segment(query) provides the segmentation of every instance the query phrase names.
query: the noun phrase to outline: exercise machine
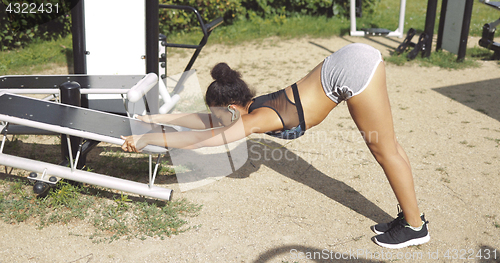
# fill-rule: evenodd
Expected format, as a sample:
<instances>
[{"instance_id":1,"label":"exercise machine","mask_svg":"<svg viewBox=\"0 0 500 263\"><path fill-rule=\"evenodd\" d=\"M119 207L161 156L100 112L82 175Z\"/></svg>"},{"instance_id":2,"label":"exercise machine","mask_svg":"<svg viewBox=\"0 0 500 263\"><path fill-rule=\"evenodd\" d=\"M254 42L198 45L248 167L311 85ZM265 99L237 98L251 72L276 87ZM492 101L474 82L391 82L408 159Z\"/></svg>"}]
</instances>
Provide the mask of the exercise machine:
<instances>
[{"instance_id":1,"label":"exercise machine","mask_svg":"<svg viewBox=\"0 0 500 263\"><path fill-rule=\"evenodd\" d=\"M442 3L436 47L437 51L444 49L457 55L457 61L461 61L465 58L471 18L474 0L443 0Z\"/></svg>"},{"instance_id":2,"label":"exercise machine","mask_svg":"<svg viewBox=\"0 0 500 263\"><path fill-rule=\"evenodd\" d=\"M482 37L479 41L479 45L486 48L494 51L493 59L500 59L500 43L494 41L494 36L496 31L496 27L500 24L500 18L490 23L485 24L483 27ZM486 5L493 8L498 11L500 11L500 2L496 1L497 2L486 0L481 0L479 1Z\"/></svg>"},{"instance_id":3,"label":"exercise machine","mask_svg":"<svg viewBox=\"0 0 500 263\"><path fill-rule=\"evenodd\" d=\"M178 101L172 98L158 77L161 57L166 63L166 55L158 53L160 48L158 26L159 0L130 0L118 1L80 0L72 10L72 23L74 75L38 76L0 76L0 130L3 135L3 139L0 149L0 165L32 171L28 179L35 181L34 192L40 195L62 178L74 181L92 184L170 201L172 190L154 187L154 183L161 155L168 151L161 147L146 147L144 152L149 154L149 181L148 185L84 171L86 156L100 141L120 145L124 142L119 135L142 134L148 132L179 128L154 125L147 125L148 129L144 128L140 121L131 119L133 114L158 113L160 109L160 96L167 111L173 108ZM7 134L61 134L61 148L63 161L58 165L17 157L3 153ZM191 68L202 47L206 44L211 31L222 22L222 17L205 25L198 14L199 21L203 29L204 36L188 66ZM48 94L45 99L28 98L16 94ZM152 154L159 154L153 173ZM189 71L184 78L189 77L193 71Z\"/></svg>"},{"instance_id":4,"label":"exercise machine","mask_svg":"<svg viewBox=\"0 0 500 263\"><path fill-rule=\"evenodd\" d=\"M436 50L444 49L457 55L457 60L460 61L465 57L466 50L473 4L473 0L456 0L452 1L446 0L442 1L436 45ZM416 29L410 28L406 37L402 44L400 44L396 50L396 54L401 54L407 50L413 48L407 55L408 60L415 59L420 53L422 57L429 57L431 54L438 0L428 0L425 24L424 30L420 35L417 43L411 42L412 38L416 33Z\"/></svg>"},{"instance_id":5,"label":"exercise machine","mask_svg":"<svg viewBox=\"0 0 500 263\"><path fill-rule=\"evenodd\" d=\"M419 36L417 42L412 42L412 38L416 35L417 31L413 28L409 29L406 37L402 43L397 47L396 52L398 54L404 53L408 49L414 48L407 54L407 59L411 60L416 58L420 53L422 57L429 57L431 52L434 30L437 8L437 0L428 0L427 5L426 16L424 30Z\"/></svg>"},{"instance_id":6,"label":"exercise machine","mask_svg":"<svg viewBox=\"0 0 500 263\"><path fill-rule=\"evenodd\" d=\"M180 92L183 90L186 79L192 74L191 69L202 49L207 43L209 37L213 30L223 22L223 18L219 17L206 24L201 17L197 9L190 6L174 5L159 5L159 9L165 9L184 10L193 13L196 17L203 35L198 45L183 44L181 43L167 43L167 36L160 34L159 41L160 39L160 59L159 57L160 67L165 68L165 73L161 75L161 79L165 80L168 75L168 70L166 61L167 57L165 48L171 47L174 48L195 49L190 59L183 72L172 91L169 93L166 88L166 82L160 81L160 87L159 92L165 103L159 108L159 113L167 113L171 111L180 98Z\"/></svg>"},{"instance_id":7,"label":"exercise machine","mask_svg":"<svg viewBox=\"0 0 500 263\"><path fill-rule=\"evenodd\" d=\"M81 170L78 166L79 160L86 150L84 146L86 142L105 142L120 145L124 142L120 137L135 134L141 134L149 132L176 131L175 127L169 127L146 123L132 118L60 103L39 99L32 98L6 92L4 88L0 93L0 130L3 136L0 148L0 165L31 171L29 179L35 181L34 192L42 195L51 185L55 185L61 178L70 180L109 188L164 200L171 200L172 190L161 187L154 186L161 155L166 153L167 149L155 146L147 146L143 152L149 154L149 183L145 184L123 179ZM15 124L65 135L69 153L77 151L75 155L69 154L69 163L68 167L10 155L3 152L11 124ZM157 83L158 78L153 72L137 80L137 82L131 89L113 89L97 87L83 88L75 81L64 82L60 86L49 89L37 90L37 92L55 93L57 89L66 88L77 94L89 94L112 93L119 94L126 93L129 102L138 102ZM70 140L70 136L85 138L75 149L74 145ZM159 154L153 171L152 154ZM19 81L17 79L10 79L3 76L2 83ZM81 76L91 82L93 77ZM17 91L13 89L9 91Z\"/></svg>"},{"instance_id":8,"label":"exercise machine","mask_svg":"<svg viewBox=\"0 0 500 263\"><path fill-rule=\"evenodd\" d=\"M361 14L361 1L358 1L359 7L356 11L356 0L350 0L350 36L369 36L371 35L376 36L380 36L395 37L402 38L404 34L405 13L406 5L406 0L400 0L400 6L399 19L398 26L396 30L392 31L388 29L380 28L368 28L357 30L356 21L356 13Z\"/></svg>"}]
</instances>

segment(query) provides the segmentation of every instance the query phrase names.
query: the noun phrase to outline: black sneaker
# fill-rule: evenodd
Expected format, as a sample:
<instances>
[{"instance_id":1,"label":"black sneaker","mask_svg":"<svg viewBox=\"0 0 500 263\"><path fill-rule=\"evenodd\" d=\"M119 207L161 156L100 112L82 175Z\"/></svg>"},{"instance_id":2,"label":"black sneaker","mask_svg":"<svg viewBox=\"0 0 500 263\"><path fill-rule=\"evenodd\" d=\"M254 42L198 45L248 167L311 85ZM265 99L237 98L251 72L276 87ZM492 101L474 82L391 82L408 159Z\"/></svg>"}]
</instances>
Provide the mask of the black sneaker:
<instances>
[{"instance_id":1,"label":"black sneaker","mask_svg":"<svg viewBox=\"0 0 500 263\"><path fill-rule=\"evenodd\" d=\"M398 206L398 213L396 218L392 221L388 223L381 223L370 227L373 232L379 235L384 233L388 231L398 223L398 222L403 220L404 219L404 215L399 205ZM422 213L421 218L421 220L425 222L425 220Z\"/></svg>"},{"instance_id":2,"label":"black sneaker","mask_svg":"<svg viewBox=\"0 0 500 263\"><path fill-rule=\"evenodd\" d=\"M394 249L399 248L403 248L408 246L419 245L428 242L430 239L427 226L428 222L424 220L421 229L417 231L412 229L408 223L404 220L400 220L388 231L383 234L378 235L373 238L373 241L377 244L383 247ZM420 218L424 218L423 214Z\"/></svg>"},{"instance_id":3,"label":"black sneaker","mask_svg":"<svg viewBox=\"0 0 500 263\"><path fill-rule=\"evenodd\" d=\"M398 213L396 218L392 221L388 223L382 223L372 226L371 225L371 230L375 233L379 235L384 233L391 229L394 226L400 221L403 220L404 217L403 212L398 203Z\"/></svg>"}]
</instances>

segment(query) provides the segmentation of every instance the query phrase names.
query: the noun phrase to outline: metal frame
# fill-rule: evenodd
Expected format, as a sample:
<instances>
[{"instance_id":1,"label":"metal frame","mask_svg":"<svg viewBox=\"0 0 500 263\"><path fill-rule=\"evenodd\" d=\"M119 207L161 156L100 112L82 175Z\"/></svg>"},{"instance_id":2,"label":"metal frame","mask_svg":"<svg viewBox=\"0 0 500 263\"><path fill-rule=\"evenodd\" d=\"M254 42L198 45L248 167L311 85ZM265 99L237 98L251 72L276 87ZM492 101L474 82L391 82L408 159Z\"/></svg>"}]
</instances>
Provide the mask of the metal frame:
<instances>
[{"instance_id":1,"label":"metal frame","mask_svg":"<svg viewBox=\"0 0 500 263\"><path fill-rule=\"evenodd\" d=\"M356 36L379 35L383 35L389 37L394 37L403 38L404 32L405 14L406 4L406 0L401 0L400 4L400 8L399 21L397 29L393 31L388 31L387 33L377 34L370 33L369 31L361 31L357 30L356 23L356 0L350 0L350 36Z\"/></svg>"},{"instance_id":2,"label":"metal frame","mask_svg":"<svg viewBox=\"0 0 500 263\"><path fill-rule=\"evenodd\" d=\"M121 139L54 125L49 125L27 119L17 118L0 113L0 126L3 137L0 147L0 165L9 166L34 172L28 178L40 182L54 184L61 178L115 189L166 200L171 200L172 190L154 186L161 155L167 151L162 147L148 146L142 151L149 154L149 181L147 185L135 182L80 170L78 166L80 159L84 159L86 150L84 143L76 144L72 143L70 136L80 137L92 140L96 144L101 141L119 145L123 143ZM80 0L72 10L72 21L74 70L76 75L42 76L6 76L0 77L0 97L8 93L31 94L50 94L57 98L56 94L60 94L60 90L55 82L60 83L72 81L81 82L81 79L88 77L86 59L88 54L85 42L85 23L84 0ZM150 113L157 113L159 109L159 93L166 91L166 87L159 92L158 88L159 54L158 38L159 32L159 21L158 16L159 8L167 8L191 10L196 14L204 35L199 45L170 44L165 42L166 46L197 49L185 70L190 70L202 47L206 44L211 31L224 20L219 18L207 24L203 22L197 10L192 7L159 5L159 0L145 0L146 39L146 73L154 73L156 77L155 84L139 92L141 96L145 94L148 104ZM36 131L40 131L44 134L58 134L66 135L63 141L70 154L77 147L76 155L68 154L69 167L42 162L14 156L2 153L4 148L10 123ZM89 104L87 94L119 94L123 96L126 92L128 97L139 97L130 90L122 87L102 87L103 83L93 83L100 87L84 85L79 91L78 97L81 97L81 106L87 109ZM182 89L183 79L177 83L173 96L161 94L168 103L168 111L180 99L178 94ZM17 78L25 81L33 78L29 85L7 85L7 82ZM40 78L50 78L54 81L50 87L40 85ZM152 160L152 154L159 154L153 171ZM112 78L120 76L101 76ZM75 107L66 104L65 107ZM58 81L58 77L65 80ZM48 103L52 103L45 100L40 100Z\"/></svg>"},{"instance_id":3,"label":"metal frame","mask_svg":"<svg viewBox=\"0 0 500 263\"><path fill-rule=\"evenodd\" d=\"M52 176L99 186L136 194L160 199L170 201L172 197L173 190L157 186L153 186L154 180L146 184L100 174L96 173L79 170L72 170L72 168L62 166L34 160L18 157L2 153L0 153L0 165L2 165L30 171L37 173L37 177L30 177L30 179L38 181L47 182L44 178Z\"/></svg>"},{"instance_id":4,"label":"metal frame","mask_svg":"<svg viewBox=\"0 0 500 263\"><path fill-rule=\"evenodd\" d=\"M123 144L123 140L119 138L102 135L86 131L44 123L29 119L10 116L0 113L0 126L3 137L0 147L0 165L4 165L33 172L29 175L29 179L39 182L51 184L55 184L61 178L100 186L137 194L170 201L173 190L154 186L154 182L156 178L161 155L168 151L163 147L154 146L148 145L142 152L149 154L149 182L145 184L100 174L84 171L77 169L77 165L82 152L83 143L79 145L75 158L69 153L70 166L66 167L39 161L18 157L3 153L4 148L8 131L9 124L12 123L66 135L68 152L72 152L70 140L70 136L74 136L88 139L96 141L101 141L119 145ZM130 89L125 90L130 97L134 97L133 93L144 94L156 84L158 77L154 74L149 74ZM131 119L99 111L32 98L27 98L36 101L42 101L47 106L54 104L64 107L73 108L87 112L97 112L113 118L118 118ZM4 90L0 92L0 96L21 96L8 93ZM153 171L152 154L158 154L157 160ZM94 89L88 89L89 93Z\"/></svg>"},{"instance_id":5,"label":"metal frame","mask_svg":"<svg viewBox=\"0 0 500 263\"><path fill-rule=\"evenodd\" d=\"M460 28L460 34L458 38L459 42L456 54L457 54L457 61L461 61L465 58L467 45L467 41L469 32L471 17L474 0L462 0L465 1L464 5L464 9L463 16L461 20L462 25L457 25L458 28ZM445 28L447 21L447 14L448 0L443 0L442 2L440 19L439 24L438 35L436 45L436 50L440 50L444 48L443 45L450 47L449 39L443 39L443 35L446 33ZM458 3L454 2L450 2L450 5L455 5ZM451 21L452 25L457 21ZM455 53L454 51L450 50L448 51Z\"/></svg>"},{"instance_id":6,"label":"metal frame","mask_svg":"<svg viewBox=\"0 0 500 263\"><path fill-rule=\"evenodd\" d=\"M203 37L198 45L181 44L173 43L167 43L166 38L160 39L162 46L169 47L179 48L196 49L192 56L185 69L184 68L184 72L190 71L194 63L202 49L206 44L211 33L214 28L224 22L222 17L217 18L210 22L206 24L204 23L202 18L197 9L190 6L176 5L159 5L159 8L165 9L169 9L184 10L192 12L196 15L198 22L203 34ZM182 90L182 85L184 81L184 75L178 82L172 93L173 95L180 93ZM160 63L161 62L166 62L166 56L159 59ZM167 67L165 63L165 74L162 78L167 76Z\"/></svg>"},{"instance_id":7,"label":"metal frame","mask_svg":"<svg viewBox=\"0 0 500 263\"><path fill-rule=\"evenodd\" d=\"M500 59L500 43L494 41L494 36L496 31L496 27L500 25L500 18L492 22L488 23L483 26L482 38L479 41L479 45L486 48L494 51L493 59ZM498 11L500 11L500 2L497 1L495 2L487 0L478 0L482 3L488 6L493 8Z\"/></svg>"}]
</instances>

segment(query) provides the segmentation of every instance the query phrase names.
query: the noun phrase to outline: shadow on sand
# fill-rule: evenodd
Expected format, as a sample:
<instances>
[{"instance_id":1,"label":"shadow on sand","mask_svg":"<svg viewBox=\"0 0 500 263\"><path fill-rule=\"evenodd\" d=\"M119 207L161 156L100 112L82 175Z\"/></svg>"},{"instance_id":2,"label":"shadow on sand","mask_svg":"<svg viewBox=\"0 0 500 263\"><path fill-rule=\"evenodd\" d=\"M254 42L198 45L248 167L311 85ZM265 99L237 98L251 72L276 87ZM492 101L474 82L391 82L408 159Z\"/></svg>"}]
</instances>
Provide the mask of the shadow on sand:
<instances>
[{"instance_id":1,"label":"shadow on sand","mask_svg":"<svg viewBox=\"0 0 500 263\"><path fill-rule=\"evenodd\" d=\"M458 102L472 109L480 112L490 117L500 121L500 104L497 99L500 98L500 78L476 82L468 83L445 87L435 88L433 90Z\"/></svg>"}]
</instances>

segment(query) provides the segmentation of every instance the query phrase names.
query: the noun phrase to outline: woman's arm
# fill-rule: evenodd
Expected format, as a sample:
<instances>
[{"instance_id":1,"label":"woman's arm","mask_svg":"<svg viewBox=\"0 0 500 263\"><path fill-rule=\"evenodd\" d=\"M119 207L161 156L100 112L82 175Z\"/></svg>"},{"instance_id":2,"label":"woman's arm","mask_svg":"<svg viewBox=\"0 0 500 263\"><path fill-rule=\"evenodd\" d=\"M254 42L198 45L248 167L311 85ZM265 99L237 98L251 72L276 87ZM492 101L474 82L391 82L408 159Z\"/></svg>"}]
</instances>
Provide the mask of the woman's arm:
<instances>
[{"instance_id":1,"label":"woman's arm","mask_svg":"<svg viewBox=\"0 0 500 263\"><path fill-rule=\"evenodd\" d=\"M273 121L266 121L267 116L260 114L260 116L252 114L246 114L234 122L227 126L206 130L195 131L175 132L151 133L140 135L134 135L126 137L122 136L125 141L122 146L123 151L136 152L140 152L146 145L155 145L163 147L167 147L187 149L192 149L222 145L242 139L253 133L260 133L274 130L269 125ZM276 118L278 116L271 116Z\"/></svg>"},{"instance_id":2,"label":"woman's arm","mask_svg":"<svg viewBox=\"0 0 500 263\"><path fill-rule=\"evenodd\" d=\"M179 114L163 114L147 115L137 116L137 119L149 123L158 123L163 124L176 125L192 129L208 129L213 128L219 126L218 122L213 120L212 116L208 113L181 113Z\"/></svg>"},{"instance_id":3,"label":"woman's arm","mask_svg":"<svg viewBox=\"0 0 500 263\"><path fill-rule=\"evenodd\" d=\"M194 149L204 147L221 145L235 141L244 138L251 133L251 130L246 130L243 124L242 118L241 118L228 126L205 130L198 130L179 132L150 133L139 135L134 135L126 137L122 136L125 141L122 146L123 151L135 152L139 152L148 145L155 145L163 147L167 147L187 149Z\"/></svg>"}]
</instances>

